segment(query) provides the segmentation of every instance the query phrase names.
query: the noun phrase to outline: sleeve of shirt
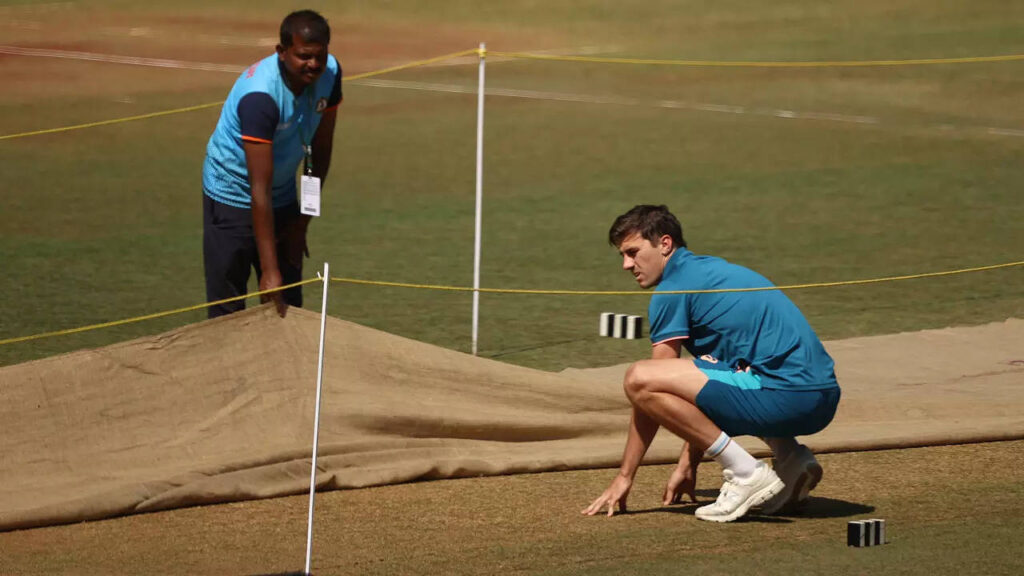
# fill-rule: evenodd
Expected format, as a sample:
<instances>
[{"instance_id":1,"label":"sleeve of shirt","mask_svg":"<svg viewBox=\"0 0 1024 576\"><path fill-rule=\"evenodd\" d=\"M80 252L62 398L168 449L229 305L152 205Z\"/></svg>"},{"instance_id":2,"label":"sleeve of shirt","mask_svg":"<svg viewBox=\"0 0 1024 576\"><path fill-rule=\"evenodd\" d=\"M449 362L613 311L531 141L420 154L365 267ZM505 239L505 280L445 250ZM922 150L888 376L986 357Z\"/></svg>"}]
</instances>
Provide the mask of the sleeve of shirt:
<instances>
[{"instance_id":1,"label":"sleeve of shirt","mask_svg":"<svg viewBox=\"0 0 1024 576\"><path fill-rule=\"evenodd\" d=\"M262 92L252 92L242 97L239 102L237 111L239 120L242 139L248 141L272 143L279 119L280 112L276 103L270 95Z\"/></svg>"},{"instance_id":2,"label":"sleeve of shirt","mask_svg":"<svg viewBox=\"0 0 1024 576\"><path fill-rule=\"evenodd\" d=\"M687 301L687 294L661 294L655 293L651 299L648 312L650 331L650 337L652 344L656 344L679 338L685 338L689 336L689 320Z\"/></svg>"},{"instance_id":3,"label":"sleeve of shirt","mask_svg":"<svg viewBox=\"0 0 1024 576\"><path fill-rule=\"evenodd\" d=\"M338 64L338 72L335 78L331 93L327 102L327 109L331 109L337 107L343 101L342 82L342 70L340 62Z\"/></svg>"}]
</instances>

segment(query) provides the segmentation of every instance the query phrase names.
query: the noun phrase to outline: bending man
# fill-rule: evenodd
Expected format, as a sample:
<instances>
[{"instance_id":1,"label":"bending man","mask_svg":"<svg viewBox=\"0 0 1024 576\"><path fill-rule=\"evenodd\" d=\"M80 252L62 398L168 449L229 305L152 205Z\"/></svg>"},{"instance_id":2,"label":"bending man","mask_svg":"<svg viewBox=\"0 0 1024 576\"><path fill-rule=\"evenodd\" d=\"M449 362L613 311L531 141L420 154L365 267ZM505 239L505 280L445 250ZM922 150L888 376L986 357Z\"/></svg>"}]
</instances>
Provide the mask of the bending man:
<instances>
[{"instance_id":1,"label":"bending man","mask_svg":"<svg viewBox=\"0 0 1024 576\"><path fill-rule=\"evenodd\" d=\"M207 301L211 302L246 294L251 269L255 266L261 292L301 281L303 255L308 256L306 234L310 216L300 213L296 189L296 173L302 161L306 179L315 179L318 192L330 165L337 108L342 99L341 82L342 70L336 58L328 53L331 31L325 19L316 12L305 10L289 14L282 22L276 53L250 66L237 80L223 107L219 122L209 141L203 171L204 255ZM302 306L301 285L261 297L264 302L272 299L283 317L288 305ZM244 300L208 307L208 314L211 318L244 309ZM319 211L319 193L314 207Z\"/></svg>"},{"instance_id":2,"label":"bending man","mask_svg":"<svg viewBox=\"0 0 1024 576\"><path fill-rule=\"evenodd\" d=\"M653 344L652 359L634 363L626 373L624 388L633 408L621 469L609 488L582 513L592 516L606 507L610 517L616 506L624 512L635 473L658 429L663 426L684 440L680 461L668 480L662 499L666 505L688 496L693 502L697 468L703 456L715 459L723 468L724 482L716 502L696 509L698 519L720 522L733 521L762 503L767 514L797 507L821 478L822 470L811 452L794 437L819 432L833 419L840 397L833 361L797 307L779 290L670 294L663 292L772 287L771 282L755 272L716 257L697 255L687 249L679 221L663 206L639 205L616 219L609 233L609 242L622 253L622 268L632 273L642 288L657 287L649 305L650 338ZM760 436L776 455L776 469L756 460L730 437L742 435ZM680 358L683 347L694 359Z\"/></svg>"}]
</instances>

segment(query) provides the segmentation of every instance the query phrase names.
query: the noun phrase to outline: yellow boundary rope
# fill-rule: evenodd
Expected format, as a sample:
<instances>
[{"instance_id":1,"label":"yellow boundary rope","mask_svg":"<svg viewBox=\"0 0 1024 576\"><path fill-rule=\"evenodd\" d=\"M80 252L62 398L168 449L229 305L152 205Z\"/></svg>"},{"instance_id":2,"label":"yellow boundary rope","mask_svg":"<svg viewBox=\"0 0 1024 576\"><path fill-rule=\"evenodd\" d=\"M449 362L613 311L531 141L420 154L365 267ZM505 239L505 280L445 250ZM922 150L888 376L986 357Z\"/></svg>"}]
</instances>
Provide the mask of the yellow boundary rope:
<instances>
[{"instance_id":1,"label":"yellow boundary rope","mask_svg":"<svg viewBox=\"0 0 1024 576\"><path fill-rule=\"evenodd\" d=\"M779 61L775 62L678 60L616 58L579 56L562 56L513 52L490 51L489 54L509 58L575 62L682 66L693 67L744 67L767 68L812 68L835 67L870 67L897 66L1003 62L1024 60L1024 54L972 57L923 59L861 61Z\"/></svg>"},{"instance_id":2,"label":"yellow boundary rope","mask_svg":"<svg viewBox=\"0 0 1024 576\"><path fill-rule=\"evenodd\" d=\"M859 285L943 276L992 270L1024 265L1024 261L946 271L869 279L789 285L758 288L670 291L659 292L659 294L686 294L765 291L772 290L789 290ZM21 337L0 340L0 346L14 343L82 332L139 322L201 309L216 305L245 299L320 281L320 278L313 278L283 286L274 290L261 291L222 300L126 319ZM499 294L613 296L634 296L651 295L650 291L582 291L560 290L506 289L479 288L480 293ZM449 286L365 280L348 278L331 277L329 281L347 284L463 292L471 292L475 290L471 287Z\"/></svg>"},{"instance_id":3,"label":"yellow boundary rope","mask_svg":"<svg viewBox=\"0 0 1024 576\"><path fill-rule=\"evenodd\" d=\"M512 58L584 62L695 66L772 67L878 66L991 62L1024 60L1024 55L1013 55L965 58L844 62L732 62L653 60L538 55L526 53L511 53L490 51L491 55ZM33 335L0 340L0 346L15 343L89 331L144 321L188 312L320 281L316 278L293 283L274 290L261 291L235 297L137 317ZM1022 265L1024 261L996 265L940 272L860 280L780 286L760 288L677 291L666 291L661 294L684 294L730 292L748 292L770 290L788 290L869 284L983 271ZM48 134L121 123L199 110L221 105L223 101L123 118L1 136L1 140ZM588 291L479 288L478 292L497 294L635 296L649 294L642 291ZM380 75L473 54L483 58L488 53L478 47L432 58L347 77L349 81ZM364 280L332 277L330 281L350 284L466 292L475 291L470 287L446 286Z\"/></svg>"},{"instance_id":4,"label":"yellow boundary rope","mask_svg":"<svg viewBox=\"0 0 1024 576\"><path fill-rule=\"evenodd\" d=\"M1024 265L1024 260L1010 263L948 271L869 279L789 285L753 288L669 291L662 291L657 294L694 294L780 290L789 290L857 285L935 277L990 270ZM497 289L479 288L479 293L504 294L561 295L614 296L633 296L652 295L650 291L590 291L523 289ZM377 286L465 292L473 292L475 288L469 287L436 285L375 281L346 278L331 277L331 282Z\"/></svg>"},{"instance_id":5,"label":"yellow boundary rope","mask_svg":"<svg viewBox=\"0 0 1024 576\"><path fill-rule=\"evenodd\" d=\"M59 133L88 128L117 124L206 109L222 105L224 100L204 104L128 117L100 121L76 125L34 131L0 136L0 141L39 135ZM479 49L471 49L375 71L368 72L347 77L343 80L350 81L384 74L476 53Z\"/></svg>"},{"instance_id":6,"label":"yellow boundary rope","mask_svg":"<svg viewBox=\"0 0 1024 576\"><path fill-rule=\"evenodd\" d=\"M282 286L272 290L260 291L239 296L177 309L159 312L143 316L119 320L98 324L26 336L0 340L0 346L8 344L51 337L78 333L155 319L210 307L216 305L242 300L247 298L280 291L315 282L320 282L321 278L313 278Z\"/></svg>"},{"instance_id":7,"label":"yellow boundary rope","mask_svg":"<svg viewBox=\"0 0 1024 576\"><path fill-rule=\"evenodd\" d=\"M349 77L345 77L344 80L356 80L398 71L425 65L478 53L479 48L473 48L432 58L370 72L360 74Z\"/></svg>"},{"instance_id":8,"label":"yellow boundary rope","mask_svg":"<svg viewBox=\"0 0 1024 576\"><path fill-rule=\"evenodd\" d=\"M0 140L13 139L32 136L58 133L75 130L102 126L129 122L204 109L214 107L223 104L223 101L214 102L182 108L128 117L94 122L83 124L68 126L0 136Z\"/></svg>"},{"instance_id":9,"label":"yellow boundary rope","mask_svg":"<svg viewBox=\"0 0 1024 576\"><path fill-rule=\"evenodd\" d=\"M824 67L869 67L1003 62L1024 60L1024 54L950 58L863 61L826 61L780 62L678 60L613 58L580 56L560 56L515 52L484 51L477 47L445 55L351 76L344 78L349 81L367 78L474 54L482 58L487 54L509 58L574 62L656 65L667 65L697 67L819 68ZM0 136L0 141L39 135L51 134L153 118L205 109L222 105L224 100L204 104L122 118Z\"/></svg>"}]
</instances>

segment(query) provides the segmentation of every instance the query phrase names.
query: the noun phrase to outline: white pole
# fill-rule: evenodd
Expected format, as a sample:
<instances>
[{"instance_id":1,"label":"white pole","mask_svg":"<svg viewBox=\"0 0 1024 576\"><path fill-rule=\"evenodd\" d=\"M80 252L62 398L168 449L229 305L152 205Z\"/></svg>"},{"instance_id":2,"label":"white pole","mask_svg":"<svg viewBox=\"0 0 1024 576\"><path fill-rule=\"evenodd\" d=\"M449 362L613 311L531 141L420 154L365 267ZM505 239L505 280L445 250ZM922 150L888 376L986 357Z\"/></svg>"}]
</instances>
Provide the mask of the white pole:
<instances>
[{"instance_id":1,"label":"white pole","mask_svg":"<svg viewBox=\"0 0 1024 576\"><path fill-rule=\"evenodd\" d=\"M475 222L473 299L472 314L472 354L477 356L478 344L480 265L482 222L482 189L483 167L483 137L484 115L485 69L485 62L486 52L485 43L481 42L479 49L479 74L477 128L476 175L476 199Z\"/></svg>"},{"instance_id":2,"label":"white pole","mask_svg":"<svg viewBox=\"0 0 1024 576\"><path fill-rule=\"evenodd\" d=\"M305 567L304 574L310 575L313 530L315 487L315 482L317 467L318 437L324 357L324 350L326 315L328 298L329 276L329 264L325 262L322 276L323 286L322 308L320 332L315 408L314 431L310 484L307 536Z\"/></svg>"}]
</instances>

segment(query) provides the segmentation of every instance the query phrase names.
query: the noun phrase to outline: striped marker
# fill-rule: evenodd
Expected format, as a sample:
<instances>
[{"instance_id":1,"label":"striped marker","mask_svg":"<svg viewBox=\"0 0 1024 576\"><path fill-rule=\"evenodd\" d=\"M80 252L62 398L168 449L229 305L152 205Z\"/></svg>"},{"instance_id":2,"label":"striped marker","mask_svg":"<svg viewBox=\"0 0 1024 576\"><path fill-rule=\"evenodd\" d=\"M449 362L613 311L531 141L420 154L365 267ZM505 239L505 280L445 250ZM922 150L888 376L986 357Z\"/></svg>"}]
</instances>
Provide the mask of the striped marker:
<instances>
[{"instance_id":1,"label":"striped marker","mask_svg":"<svg viewBox=\"0 0 1024 576\"><path fill-rule=\"evenodd\" d=\"M600 314L599 331L599 336L627 339L639 339L643 338L643 322L642 317L633 315L619 314L607 312Z\"/></svg>"},{"instance_id":2,"label":"striped marker","mask_svg":"<svg viewBox=\"0 0 1024 576\"><path fill-rule=\"evenodd\" d=\"M848 523L847 536L847 545L854 547L866 547L886 544L885 529L885 520L881 519L867 519L869 520L851 521Z\"/></svg>"}]
</instances>

